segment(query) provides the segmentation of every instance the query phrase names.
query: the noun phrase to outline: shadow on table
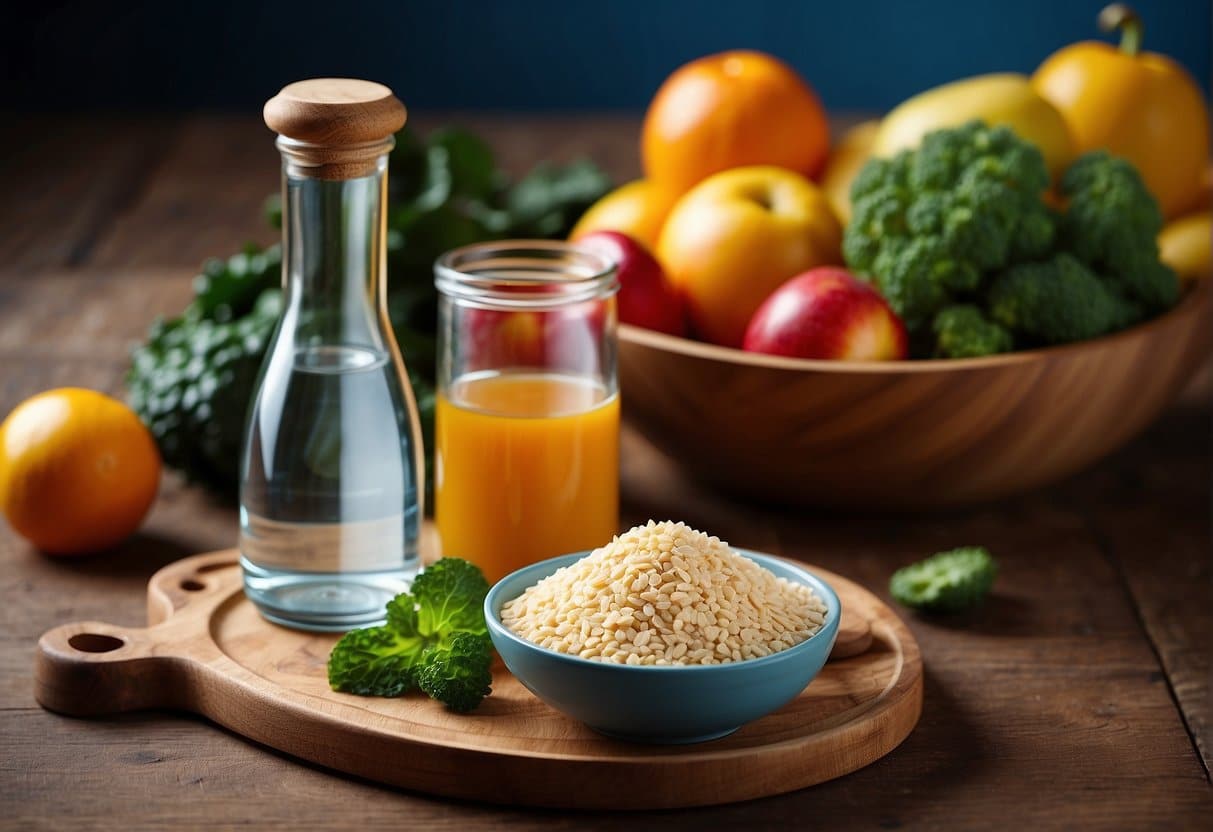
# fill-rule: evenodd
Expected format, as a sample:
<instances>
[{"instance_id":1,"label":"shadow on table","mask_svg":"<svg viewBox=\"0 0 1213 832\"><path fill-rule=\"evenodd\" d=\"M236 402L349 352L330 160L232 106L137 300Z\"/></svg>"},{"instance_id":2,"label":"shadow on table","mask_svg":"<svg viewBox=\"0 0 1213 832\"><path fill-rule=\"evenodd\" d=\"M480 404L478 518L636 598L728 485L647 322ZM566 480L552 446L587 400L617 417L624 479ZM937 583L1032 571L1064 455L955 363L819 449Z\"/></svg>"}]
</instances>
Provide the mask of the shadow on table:
<instances>
[{"instance_id":1,"label":"shadow on table","mask_svg":"<svg viewBox=\"0 0 1213 832\"><path fill-rule=\"evenodd\" d=\"M182 558L197 553L183 541L152 533L139 532L121 544L108 550L81 557L58 557L46 556L45 561L50 567L83 575L100 575L112 577L149 577L162 567Z\"/></svg>"},{"instance_id":2,"label":"shadow on table","mask_svg":"<svg viewBox=\"0 0 1213 832\"><path fill-rule=\"evenodd\" d=\"M919 617L923 623L950 630L999 637L1013 637L1039 635L1040 625L1034 618L1034 606L1028 599L999 593L996 589L978 608L962 612ZM910 617L911 613L898 608L898 613L904 617Z\"/></svg>"}]
</instances>

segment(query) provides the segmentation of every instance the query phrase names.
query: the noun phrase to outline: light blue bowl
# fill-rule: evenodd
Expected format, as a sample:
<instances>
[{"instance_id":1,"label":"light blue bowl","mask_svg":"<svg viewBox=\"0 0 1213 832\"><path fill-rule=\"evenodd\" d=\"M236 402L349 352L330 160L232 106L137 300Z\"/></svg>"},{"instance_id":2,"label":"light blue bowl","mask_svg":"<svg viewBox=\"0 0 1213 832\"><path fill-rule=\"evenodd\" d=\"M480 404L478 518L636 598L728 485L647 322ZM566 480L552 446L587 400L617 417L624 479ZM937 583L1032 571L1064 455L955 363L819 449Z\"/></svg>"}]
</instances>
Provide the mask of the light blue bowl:
<instances>
[{"instance_id":1,"label":"light blue bowl","mask_svg":"<svg viewBox=\"0 0 1213 832\"><path fill-rule=\"evenodd\" d=\"M741 550L734 550L780 576L809 586L825 603L827 611L823 628L809 639L793 647L765 657L721 665L655 666L632 666L593 661L549 650L518 636L500 623L501 606L540 580L589 554L582 552L545 560L512 573L493 586L485 600L484 608L491 640L510 671L534 694L549 705L604 734L629 741L664 744L691 743L720 738L786 704L800 694L825 664L836 638L841 610L839 598L825 582L803 569L779 558Z\"/></svg>"}]
</instances>

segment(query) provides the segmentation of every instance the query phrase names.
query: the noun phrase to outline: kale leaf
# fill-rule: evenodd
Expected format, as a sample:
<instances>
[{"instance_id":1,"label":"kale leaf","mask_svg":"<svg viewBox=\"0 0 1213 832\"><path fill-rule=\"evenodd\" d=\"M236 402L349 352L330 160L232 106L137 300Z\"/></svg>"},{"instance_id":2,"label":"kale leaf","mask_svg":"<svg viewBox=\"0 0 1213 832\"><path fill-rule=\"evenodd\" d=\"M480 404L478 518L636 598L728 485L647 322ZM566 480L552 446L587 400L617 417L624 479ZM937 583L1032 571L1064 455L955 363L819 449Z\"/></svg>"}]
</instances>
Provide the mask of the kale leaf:
<instances>
[{"instance_id":1,"label":"kale leaf","mask_svg":"<svg viewBox=\"0 0 1213 832\"><path fill-rule=\"evenodd\" d=\"M459 558L443 558L417 575L410 592L398 594L387 606L385 625L349 632L333 647L328 664L328 679L333 690L368 696L400 696L417 688L459 713L473 710L491 691L491 646L483 613L483 603L489 587L480 569Z\"/></svg>"}]
</instances>

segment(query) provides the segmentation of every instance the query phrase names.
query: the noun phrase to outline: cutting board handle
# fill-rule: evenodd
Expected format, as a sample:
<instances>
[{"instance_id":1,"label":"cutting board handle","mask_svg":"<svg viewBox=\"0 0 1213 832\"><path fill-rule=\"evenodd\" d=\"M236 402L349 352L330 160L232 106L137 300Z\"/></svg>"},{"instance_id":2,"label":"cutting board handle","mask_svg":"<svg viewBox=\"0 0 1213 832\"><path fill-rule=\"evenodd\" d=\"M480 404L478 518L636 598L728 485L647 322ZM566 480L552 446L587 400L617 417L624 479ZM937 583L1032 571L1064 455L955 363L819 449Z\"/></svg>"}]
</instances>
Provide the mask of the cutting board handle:
<instances>
[{"instance_id":1,"label":"cutting board handle","mask_svg":"<svg viewBox=\"0 0 1213 832\"><path fill-rule=\"evenodd\" d=\"M39 641L35 660L34 689L35 699L47 709L72 716L92 716L148 709L193 709L192 693L219 652L210 639L197 639L198 621L205 622L228 593L225 588L239 577L231 552L217 552L172 563L159 570L148 583L148 628L128 628L92 621L70 623L45 632Z\"/></svg>"},{"instance_id":2,"label":"cutting board handle","mask_svg":"<svg viewBox=\"0 0 1213 832\"><path fill-rule=\"evenodd\" d=\"M72 716L92 716L146 709L182 707L177 693L183 689L181 674L190 660L159 654L157 647L165 643L156 631L161 628L129 629L98 622L76 622L47 631L39 641L35 662L34 693L38 702L47 709Z\"/></svg>"}]
</instances>

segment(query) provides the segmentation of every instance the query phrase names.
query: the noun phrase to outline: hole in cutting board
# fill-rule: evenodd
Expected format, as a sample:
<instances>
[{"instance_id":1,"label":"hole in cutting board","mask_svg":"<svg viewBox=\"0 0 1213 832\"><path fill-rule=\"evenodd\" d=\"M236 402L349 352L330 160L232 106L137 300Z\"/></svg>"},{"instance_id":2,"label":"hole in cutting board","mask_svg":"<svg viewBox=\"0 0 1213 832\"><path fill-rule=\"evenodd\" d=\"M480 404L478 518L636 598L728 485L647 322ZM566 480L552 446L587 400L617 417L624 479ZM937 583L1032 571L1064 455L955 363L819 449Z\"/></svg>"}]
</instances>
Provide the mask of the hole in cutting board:
<instances>
[{"instance_id":1,"label":"hole in cutting board","mask_svg":"<svg viewBox=\"0 0 1213 832\"><path fill-rule=\"evenodd\" d=\"M68 640L69 645L78 651L90 653L102 653L114 651L124 646L124 642L117 637L93 633L81 633L71 636Z\"/></svg>"},{"instance_id":2,"label":"hole in cutting board","mask_svg":"<svg viewBox=\"0 0 1213 832\"><path fill-rule=\"evenodd\" d=\"M184 590L192 592L200 591L206 588L205 584L199 581L192 579L185 579L180 582L180 587Z\"/></svg>"}]
</instances>

